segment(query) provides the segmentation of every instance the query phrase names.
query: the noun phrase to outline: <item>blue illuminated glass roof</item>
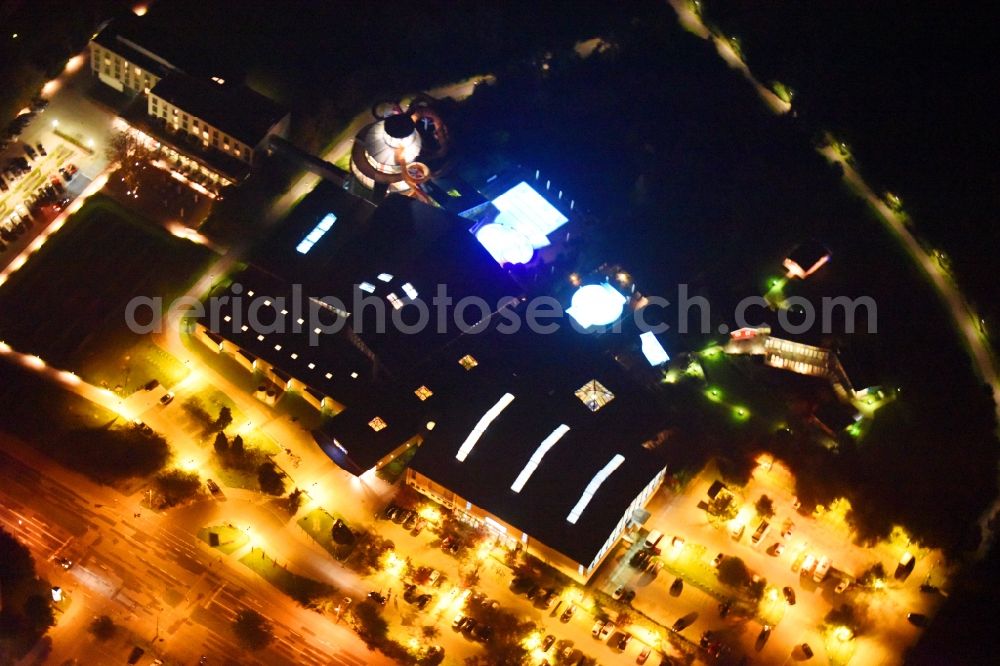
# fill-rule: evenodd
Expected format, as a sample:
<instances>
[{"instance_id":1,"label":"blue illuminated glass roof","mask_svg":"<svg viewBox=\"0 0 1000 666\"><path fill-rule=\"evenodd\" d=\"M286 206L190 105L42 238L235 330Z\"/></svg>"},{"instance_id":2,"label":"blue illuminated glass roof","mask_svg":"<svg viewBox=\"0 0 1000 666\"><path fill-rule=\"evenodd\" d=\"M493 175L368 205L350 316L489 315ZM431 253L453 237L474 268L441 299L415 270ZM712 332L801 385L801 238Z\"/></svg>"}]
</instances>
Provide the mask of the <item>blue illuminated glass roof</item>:
<instances>
[{"instance_id":1,"label":"blue illuminated glass roof","mask_svg":"<svg viewBox=\"0 0 1000 666\"><path fill-rule=\"evenodd\" d=\"M523 180L514 187L493 199L493 205L500 211L504 223L516 229L529 239L547 236L567 222L568 218Z\"/></svg>"},{"instance_id":2,"label":"blue illuminated glass roof","mask_svg":"<svg viewBox=\"0 0 1000 666\"><path fill-rule=\"evenodd\" d=\"M295 248L300 254L307 254L312 248L334 224L338 217L332 213L327 213L320 221Z\"/></svg>"}]
</instances>

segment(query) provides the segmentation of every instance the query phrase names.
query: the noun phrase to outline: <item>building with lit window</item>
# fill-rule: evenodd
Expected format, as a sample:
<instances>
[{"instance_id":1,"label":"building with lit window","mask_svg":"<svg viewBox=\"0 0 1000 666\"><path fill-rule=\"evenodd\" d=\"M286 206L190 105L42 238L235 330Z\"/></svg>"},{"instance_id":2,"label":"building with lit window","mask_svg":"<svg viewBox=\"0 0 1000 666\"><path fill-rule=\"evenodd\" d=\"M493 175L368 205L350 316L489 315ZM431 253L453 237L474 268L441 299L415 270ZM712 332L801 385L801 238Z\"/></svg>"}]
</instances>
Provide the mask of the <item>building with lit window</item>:
<instances>
[{"instance_id":1,"label":"building with lit window","mask_svg":"<svg viewBox=\"0 0 1000 666\"><path fill-rule=\"evenodd\" d=\"M149 92L167 73L181 70L164 51L170 47L150 31L138 19L130 17L119 21L114 21L102 29L90 42L88 48L92 73L98 81L121 93L131 96Z\"/></svg>"},{"instance_id":2,"label":"building with lit window","mask_svg":"<svg viewBox=\"0 0 1000 666\"><path fill-rule=\"evenodd\" d=\"M171 164L175 164L194 178L213 186L236 184L245 179L271 136L287 137L290 119L289 111L235 80L240 77L218 73L195 75L190 72L205 70L191 55L163 36L147 18L130 17L110 24L98 33L90 43L91 71L101 83L136 99L120 116L128 126L136 131Z\"/></svg>"}]
</instances>

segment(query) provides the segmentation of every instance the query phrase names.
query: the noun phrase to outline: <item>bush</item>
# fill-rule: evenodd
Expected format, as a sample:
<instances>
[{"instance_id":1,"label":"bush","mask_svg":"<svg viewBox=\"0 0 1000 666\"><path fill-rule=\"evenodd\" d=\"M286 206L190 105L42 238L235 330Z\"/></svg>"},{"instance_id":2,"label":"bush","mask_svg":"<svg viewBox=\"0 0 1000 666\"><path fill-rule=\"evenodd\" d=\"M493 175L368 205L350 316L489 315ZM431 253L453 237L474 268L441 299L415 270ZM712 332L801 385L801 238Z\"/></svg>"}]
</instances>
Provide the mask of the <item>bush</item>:
<instances>
[{"instance_id":1,"label":"bush","mask_svg":"<svg viewBox=\"0 0 1000 666\"><path fill-rule=\"evenodd\" d=\"M734 587L745 587L750 581L750 574L745 563L741 558L735 557L725 557L719 565L718 570L718 578L721 583Z\"/></svg>"},{"instance_id":2,"label":"bush","mask_svg":"<svg viewBox=\"0 0 1000 666\"><path fill-rule=\"evenodd\" d=\"M60 462L101 482L109 484L129 478L151 475L164 467L169 456L169 449L165 439L157 433L144 431L142 426L132 424L117 429L112 427L79 429L68 432L65 437L65 445L52 452Z\"/></svg>"},{"instance_id":3,"label":"bush","mask_svg":"<svg viewBox=\"0 0 1000 666\"><path fill-rule=\"evenodd\" d=\"M112 639L117 631L117 627L110 616L102 615L93 619L88 626L88 631L98 640L103 642Z\"/></svg>"},{"instance_id":4,"label":"bush","mask_svg":"<svg viewBox=\"0 0 1000 666\"><path fill-rule=\"evenodd\" d=\"M771 518L774 514L773 500L763 493L758 499L755 505L756 510L759 515L764 518Z\"/></svg>"},{"instance_id":5,"label":"bush","mask_svg":"<svg viewBox=\"0 0 1000 666\"><path fill-rule=\"evenodd\" d=\"M261 615L252 609L244 609L238 613L232 625L233 631L239 644L245 649L255 651L265 648L273 639L271 624Z\"/></svg>"},{"instance_id":6,"label":"bush","mask_svg":"<svg viewBox=\"0 0 1000 666\"><path fill-rule=\"evenodd\" d=\"M158 473L154 479L154 486L163 497L165 506L173 506L195 496L201 488L201 481L199 475L194 472L189 472L174 468Z\"/></svg>"},{"instance_id":7,"label":"bush","mask_svg":"<svg viewBox=\"0 0 1000 666\"><path fill-rule=\"evenodd\" d=\"M283 479L283 475L274 463L268 460L262 463L258 468L258 482L262 491L272 495L279 496L283 494L285 489Z\"/></svg>"}]
</instances>

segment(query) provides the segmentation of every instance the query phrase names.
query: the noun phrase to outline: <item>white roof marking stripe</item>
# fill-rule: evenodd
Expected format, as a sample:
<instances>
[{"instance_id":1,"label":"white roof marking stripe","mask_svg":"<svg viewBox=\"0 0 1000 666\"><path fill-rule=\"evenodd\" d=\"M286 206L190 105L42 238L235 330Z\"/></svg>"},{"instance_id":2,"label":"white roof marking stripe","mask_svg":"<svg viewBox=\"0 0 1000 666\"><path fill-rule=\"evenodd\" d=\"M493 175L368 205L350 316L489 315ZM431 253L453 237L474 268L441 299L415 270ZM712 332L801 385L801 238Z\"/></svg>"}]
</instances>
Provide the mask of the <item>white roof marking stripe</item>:
<instances>
[{"instance_id":1,"label":"white roof marking stripe","mask_svg":"<svg viewBox=\"0 0 1000 666\"><path fill-rule=\"evenodd\" d=\"M570 430L569 426L561 424L542 441L525 466L521 471L511 487L515 492L519 493L522 489L549 450Z\"/></svg>"},{"instance_id":2,"label":"white roof marking stripe","mask_svg":"<svg viewBox=\"0 0 1000 666\"><path fill-rule=\"evenodd\" d=\"M514 399L513 394L505 393L481 418L465 440L456 454L456 458L460 461L464 461L487 428Z\"/></svg>"},{"instance_id":3,"label":"white roof marking stripe","mask_svg":"<svg viewBox=\"0 0 1000 666\"><path fill-rule=\"evenodd\" d=\"M596 492L603 483L624 461L624 457L617 453L592 479L585 489L579 500L567 517L568 522L575 524L593 497Z\"/></svg>"}]
</instances>

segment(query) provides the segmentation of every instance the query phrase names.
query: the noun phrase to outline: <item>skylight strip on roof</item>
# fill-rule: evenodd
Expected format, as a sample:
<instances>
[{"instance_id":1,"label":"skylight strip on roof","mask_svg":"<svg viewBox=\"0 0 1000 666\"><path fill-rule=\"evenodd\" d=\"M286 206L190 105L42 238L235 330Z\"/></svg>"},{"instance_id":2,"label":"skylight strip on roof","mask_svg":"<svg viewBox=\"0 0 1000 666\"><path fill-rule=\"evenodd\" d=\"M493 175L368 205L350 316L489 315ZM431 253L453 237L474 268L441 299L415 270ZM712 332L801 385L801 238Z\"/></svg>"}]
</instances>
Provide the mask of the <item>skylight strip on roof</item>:
<instances>
[{"instance_id":1,"label":"skylight strip on roof","mask_svg":"<svg viewBox=\"0 0 1000 666\"><path fill-rule=\"evenodd\" d=\"M585 489L579 500L567 517L568 522L575 524L599 488L603 483L624 461L624 457L617 453L592 479Z\"/></svg>"},{"instance_id":2,"label":"skylight strip on roof","mask_svg":"<svg viewBox=\"0 0 1000 666\"><path fill-rule=\"evenodd\" d=\"M525 466L521 471L511 487L513 491L519 493L539 465L546 453L570 430L569 426L561 424L542 441Z\"/></svg>"},{"instance_id":3,"label":"skylight strip on roof","mask_svg":"<svg viewBox=\"0 0 1000 666\"><path fill-rule=\"evenodd\" d=\"M460 461L464 461L487 428L514 399L513 395L509 393L505 393L481 418L465 440L456 454L456 458Z\"/></svg>"},{"instance_id":4,"label":"skylight strip on roof","mask_svg":"<svg viewBox=\"0 0 1000 666\"><path fill-rule=\"evenodd\" d=\"M337 216L333 213L328 213L304 238L297 246L296 249L299 253L304 254L308 253L312 248L333 225L337 221Z\"/></svg>"}]
</instances>

